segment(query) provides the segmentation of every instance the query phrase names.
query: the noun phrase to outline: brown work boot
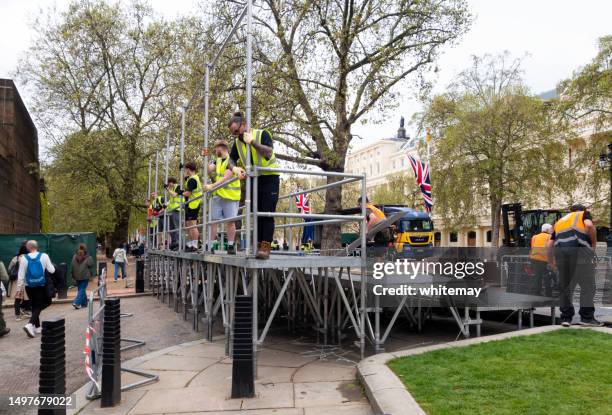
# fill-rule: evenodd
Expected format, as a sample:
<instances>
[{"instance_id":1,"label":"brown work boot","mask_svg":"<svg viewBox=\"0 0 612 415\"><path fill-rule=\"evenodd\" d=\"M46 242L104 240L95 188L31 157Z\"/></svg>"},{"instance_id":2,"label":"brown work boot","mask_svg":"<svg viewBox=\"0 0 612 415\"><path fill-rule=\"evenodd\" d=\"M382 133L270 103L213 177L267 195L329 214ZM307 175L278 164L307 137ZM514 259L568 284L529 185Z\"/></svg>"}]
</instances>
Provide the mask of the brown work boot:
<instances>
[{"instance_id":1,"label":"brown work boot","mask_svg":"<svg viewBox=\"0 0 612 415\"><path fill-rule=\"evenodd\" d=\"M260 241L258 245L258 249L256 254L256 258L259 259L269 259L271 249L271 245L270 242L266 241Z\"/></svg>"}]
</instances>

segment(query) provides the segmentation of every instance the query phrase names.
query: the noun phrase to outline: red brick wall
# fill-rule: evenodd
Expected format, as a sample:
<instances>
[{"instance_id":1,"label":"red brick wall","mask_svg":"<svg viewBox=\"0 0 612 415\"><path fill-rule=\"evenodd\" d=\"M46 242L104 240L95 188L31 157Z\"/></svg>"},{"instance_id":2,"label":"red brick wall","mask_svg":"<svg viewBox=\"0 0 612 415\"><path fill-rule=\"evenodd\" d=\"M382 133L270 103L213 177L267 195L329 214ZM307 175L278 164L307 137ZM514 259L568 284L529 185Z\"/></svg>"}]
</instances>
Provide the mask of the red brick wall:
<instances>
[{"instance_id":1,"label":"red brick wall","mask_svg":"<svg viewBox=\"0 0 612 415\"><path fill-rule=\"evenodd\" d=\"M12 80L0 79L0 233L20 233L39 232L40 228L39 164L38 159L38 144L37 131L25 106L22 101Z\"/></svg>"}]
</instances>

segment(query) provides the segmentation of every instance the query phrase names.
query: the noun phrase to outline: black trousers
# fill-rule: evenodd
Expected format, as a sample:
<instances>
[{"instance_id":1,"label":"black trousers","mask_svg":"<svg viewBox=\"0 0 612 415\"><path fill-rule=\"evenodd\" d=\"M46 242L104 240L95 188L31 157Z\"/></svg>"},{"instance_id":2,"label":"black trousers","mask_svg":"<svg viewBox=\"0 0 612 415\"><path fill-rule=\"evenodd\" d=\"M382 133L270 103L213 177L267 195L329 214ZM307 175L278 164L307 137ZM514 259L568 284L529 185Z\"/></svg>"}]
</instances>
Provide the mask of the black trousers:
<instances>
[{"instance_id":1,"label":"black trousers","mask_svg":"<svg viewBox=\"0 0 612 415\"><path fill-rule=\"evenodd\" d=\"M535 272L535 280L534 285L537 292L533 294L539 295L542 291L542 283L544 287L543 294L550 297L552 294L552 276L547 267L547 262L534 260L532 258L531 262Z\"/></svg>"},{"instance_id":2,"label":"black trousers","mask_svg":"<svg viewBox=\"0 0 612 415\"><path fill-rule=\"evenodd\" d=\"M29 298L31 302L32 313L30 318L29 323L34 325L36 328L40 327L40 321L39 317L41 312L51 304L51 300L47 294L47 290L46 286L32 287L26 286L26 291Z\"/></svg>"},{"instance_id":3,"label":"black trousers","mask_svg":"<svg viewBox=\"0 0 612 415\"><path fill-rule=\"evenodd\" d=\"M2 310L2 304L3 296L1 292L0 293L0 332L4 331L6 328L6 324L4 318L4 316Z\"/></svg>"},{"instance_id":4,"label":"black trousers","mask_svg":"<svg viewBox=\"0 0 612 415\"><path fill-rule=\"evenodd\" d=\"M275 212L276 210L279 195L280 175L260 175L258 178L258 191L257 206L258 212ZM270 217L258 217L257 222L257 227L258 241L263 241L272 242L274 231L274 218Z\"/></svg>"},{"instance_id":5,"label":"black trousers","mask_svg":"<svg viewBox=\"0 0 612 415\"><path fill-rule=\"evenodd\" d=\"M595 273L594 253L590 248L555 248L555 257L559 274L560 305L561 319L571 319L575 313L573 302L573 293L578 284L580 287L580 308L579 313L582 319L592 319L594 315Z\"/></svg>"}]
</instances>

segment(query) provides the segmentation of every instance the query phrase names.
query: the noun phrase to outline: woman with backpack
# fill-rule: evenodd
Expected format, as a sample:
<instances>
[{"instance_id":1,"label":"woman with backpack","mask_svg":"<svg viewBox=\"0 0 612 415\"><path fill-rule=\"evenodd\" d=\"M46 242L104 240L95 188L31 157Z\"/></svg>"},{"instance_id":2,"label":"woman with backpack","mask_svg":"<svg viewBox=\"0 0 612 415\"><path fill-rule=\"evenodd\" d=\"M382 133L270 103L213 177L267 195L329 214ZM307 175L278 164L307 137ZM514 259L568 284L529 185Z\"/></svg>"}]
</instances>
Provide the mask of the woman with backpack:
<instances>
[{"instance_id":1,"label":"woman with backpack","mask_svg":"<svg viewBox=\"0 0 612 415\"><path fill-rule=\"evenodd\" d=\"M114 281L116 282L118 278L119 269L121 269L122 280L123 279L127 278L126 267L128 263L127 254L123 244L120 244L115 250L113 254L114 274Z\"/></svg>"},{"instance_id":2,"label":"woman with backpack","mask_svg":"<svg viewBox=\"0 0 612 415\"><path fill-rule=\"evenodd\" d=\"M72 259L71 270L72 276L77 285L78 291L75 299L72 304L75 309L79 309L87 306L87 299L86 290L90 279L92 275L91 268L93 265L93 258L87 254L84 244L81 244Z\"/></svg>"},{"instance_id":3,"label":"woman with backpack","mask_svg":"<svg viewBox=\"0 0 612 415\"><path fill-rule=\"evenodd\" d=\"M42 329L39 316L42 311L51 304L51 299L48 294L45 271L54 274L55 268L47 254L38 252L38 245L35 240L31 240L26 243L28 254L20 256L17 284L17 291L22 297L24 289L31 301L32 311L32 315L28 323L23 328L28 337L32 338L41 333Z\"/></svg>"},{"instance_id":4,"label":"woman with backpack","mask_svg":"<svg viewBox=\"0 0 612 415\"><path fill-rule=\"evenodd\" d=\"M9 283L7 289L9 294L11 293L12 285L17 281L20 261L21 257L27 253L26 244L27 241L23 241L16 256L11 259L8 269L9 277ZM15 293L14 304L15 321L19 321L31 317L31 313L29 311L29 300L25 299L22 291L21 296L19 293Z\"/></svg>"}]
</instances>

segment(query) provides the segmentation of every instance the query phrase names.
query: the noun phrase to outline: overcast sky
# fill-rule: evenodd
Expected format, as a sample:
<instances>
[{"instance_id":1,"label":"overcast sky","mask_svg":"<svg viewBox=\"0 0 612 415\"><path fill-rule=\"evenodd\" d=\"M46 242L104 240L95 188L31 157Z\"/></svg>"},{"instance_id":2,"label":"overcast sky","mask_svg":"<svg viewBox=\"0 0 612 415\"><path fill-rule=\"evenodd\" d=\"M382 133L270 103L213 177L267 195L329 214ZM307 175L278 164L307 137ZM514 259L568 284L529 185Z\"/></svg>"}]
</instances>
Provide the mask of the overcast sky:
<instances>
[{"instance_id":1,"label":"overcast sky","mask_svg":"<svg viewBox=\"0 0 612 415\"><path fill-rule=\"evenodd\" d=\"M572 71L585 64L597 53L597 38L611 33L612 0L517 0L509 1L487 0L469 0L470 7L476 18L471 30L456 47L447 50L439 62L439 72L435 91L440 91L463 69L470 66L470 55L497 54L507 50L514 56L518 57L528 53L529 57L524 61L525 81L535 94L554 88L558 81L571 75ZM28 24L41 8L56 4L61 9L68 4L68 0L0 0L0 78L12 78L19 58L26 50L32 39L32 31ZM397 113L386 115L385 120L381 125L357 125L354 132L363 137L366 142L383 137L395 135L401 114L408 120L421 107L406 94L398 108ZM156 10L169 18L182 14L195 13L197 0L149 0ZM28 106L28 97L24 94L23 98ZM354 143L359 147L365 143Z\"/></svg>"}]
</instances>

